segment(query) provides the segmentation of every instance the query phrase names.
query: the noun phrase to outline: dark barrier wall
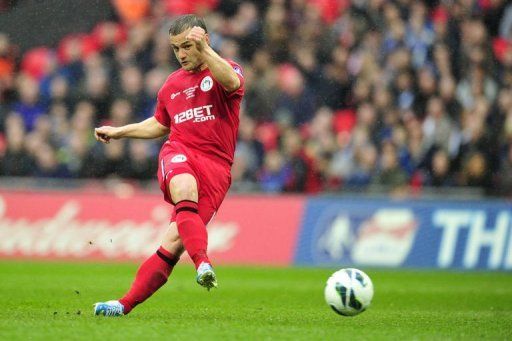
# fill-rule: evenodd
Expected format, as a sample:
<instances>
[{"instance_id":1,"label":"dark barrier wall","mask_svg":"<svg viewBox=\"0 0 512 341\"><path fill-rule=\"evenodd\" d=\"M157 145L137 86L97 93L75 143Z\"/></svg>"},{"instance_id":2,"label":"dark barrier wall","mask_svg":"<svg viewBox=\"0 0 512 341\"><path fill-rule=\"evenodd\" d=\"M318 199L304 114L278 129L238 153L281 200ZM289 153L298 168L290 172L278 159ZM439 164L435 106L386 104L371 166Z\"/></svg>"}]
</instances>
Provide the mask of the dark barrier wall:
<instances>
[{"instance_id":1,"label":"dark barrier wall","mask_svg":"<svg viewBox=\"0 0 512 341\"><path fill-rule=\"evenodd\" d=\"M53 46L65 35L71 33L86 32L92 29L97 22L111 19L114 13L109 0L26 0L21 2L11 10L0 15L0 32L7 32L12 42L17 45L24 51L33 47L43 45L49 45Z\"/></svg>"}]
</instances>

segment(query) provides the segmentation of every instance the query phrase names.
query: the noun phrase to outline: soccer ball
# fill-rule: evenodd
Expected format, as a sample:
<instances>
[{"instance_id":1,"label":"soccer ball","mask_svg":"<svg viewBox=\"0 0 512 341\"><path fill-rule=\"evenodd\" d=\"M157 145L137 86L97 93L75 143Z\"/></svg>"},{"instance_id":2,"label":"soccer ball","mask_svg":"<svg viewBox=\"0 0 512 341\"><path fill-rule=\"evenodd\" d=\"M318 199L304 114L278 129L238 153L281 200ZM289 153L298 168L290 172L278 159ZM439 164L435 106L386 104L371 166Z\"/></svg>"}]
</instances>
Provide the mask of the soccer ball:
<instances>
[{"instance_id":1,"label":"soccer ball","mask_svg":"<svg viewBox=\"0 0 512 341\"><path fill-rule=\"evenodd\" d=\"M324 292L326 303L337 313L344 316L354 316L366 310L370 304L373 297L374 291L372 281L363 271L352 268L348 268L335 271L327 281Z\"/></svg>"}]
</instances>

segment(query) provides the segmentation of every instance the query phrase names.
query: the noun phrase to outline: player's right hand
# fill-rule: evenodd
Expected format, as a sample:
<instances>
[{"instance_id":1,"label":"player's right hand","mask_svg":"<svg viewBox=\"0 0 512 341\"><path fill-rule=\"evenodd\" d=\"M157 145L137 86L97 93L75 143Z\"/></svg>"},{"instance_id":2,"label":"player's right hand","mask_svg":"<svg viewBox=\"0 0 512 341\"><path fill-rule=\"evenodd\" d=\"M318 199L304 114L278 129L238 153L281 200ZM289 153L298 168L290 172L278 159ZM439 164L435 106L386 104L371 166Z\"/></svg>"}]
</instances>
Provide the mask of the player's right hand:
<instances>
[{"instance_id":1,"label":"player's right hand","mask_svg":"<svg viewBox=\"0 0 512 341\"><path fill-rule=\"evenodd\" d=\"M202 28L198 26L194 26L189 32L186 37L187 40L190 40L195 42L198 53L202 53L205 48L207 45L206 38L205 40L206 35L206 31Z\"/></svg>"},{"instance_id":2,"label":"player's right hand","mask_svg":"<svg viewBox=\"0 0 512 341\"><path fill-rule=\"evenodd\" d=\"M119 130L117 127L105 126L101 126L103 127L95 128L94 133L96 140L105 143L109 143L111 139L117 139L121 138Z\"/></svg>"}]
</instances>

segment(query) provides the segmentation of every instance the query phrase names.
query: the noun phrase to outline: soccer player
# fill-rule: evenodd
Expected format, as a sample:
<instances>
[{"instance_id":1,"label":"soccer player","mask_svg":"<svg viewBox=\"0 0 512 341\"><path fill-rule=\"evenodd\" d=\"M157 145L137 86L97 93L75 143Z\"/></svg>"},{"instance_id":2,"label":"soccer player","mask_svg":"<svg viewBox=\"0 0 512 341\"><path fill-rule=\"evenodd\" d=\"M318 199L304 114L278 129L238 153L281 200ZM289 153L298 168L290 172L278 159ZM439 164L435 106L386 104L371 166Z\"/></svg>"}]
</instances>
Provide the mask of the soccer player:
<instances>
[{"instance_id":1,"label":"soccer player","mask_svg":"<svg viewBox=\"0 0 512 341\"><path fill-rule=\"evenodd\" d=\"M207 253L207 233L206 226L221 205L231 183L230 171L233 160L239 122L239 110L244 91L244 80L240 66L219 56L210 46L206 25L202 19L194 15L184 15L176 19L171 25L169 32L170 43L181 68L170 75L158 93L154 116L141 122L118 127L104 126L95 129L95 136L98 141L109 143L111 139L130 138L153 139L169 134L168 139L162 146L159 156L158 180L166 201L174 205L170 225L158 250L141 265L130 289L121 299L94 304L94 315L117 316L127 314L137 305L143 302L166 282L181 254L186 250L193 261L197 271L196 282L209 290L217 285L216 277Z\"/></svg>"}]
</instances>

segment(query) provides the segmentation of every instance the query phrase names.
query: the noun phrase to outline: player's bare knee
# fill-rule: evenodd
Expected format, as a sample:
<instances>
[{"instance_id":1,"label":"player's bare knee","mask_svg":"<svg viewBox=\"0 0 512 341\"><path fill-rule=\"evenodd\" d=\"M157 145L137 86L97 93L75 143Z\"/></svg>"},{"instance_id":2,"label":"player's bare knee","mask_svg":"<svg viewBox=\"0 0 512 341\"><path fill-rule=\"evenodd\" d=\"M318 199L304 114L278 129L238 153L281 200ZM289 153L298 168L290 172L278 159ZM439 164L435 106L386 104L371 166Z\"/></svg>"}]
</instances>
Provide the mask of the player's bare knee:
<instances>
[{"instance_id":1,"label":"player's bare knee","mask_svg":"<svg viewBox=\"0 0 512 341\"><path fill-rule=\"evenodd\" d=\"M171 196L174 202L176 203L183 200L189 200L198 202L197 201L197 192L194 188L185 186L180 187L176 188L173 190L171 190Z\"/></svg>"},{"instance_id":2,"label":"player's bare knee","mask_svg":"<svg viewBox=\"0 0 512 341\"><path fill-rule=\"evenodd\" d=\"M197 185L195 178L189 174L180 174L173 177L170 182L170 191L171 197L175 203L184 200L198 201Z\"/></svg>"}]
</instances>

